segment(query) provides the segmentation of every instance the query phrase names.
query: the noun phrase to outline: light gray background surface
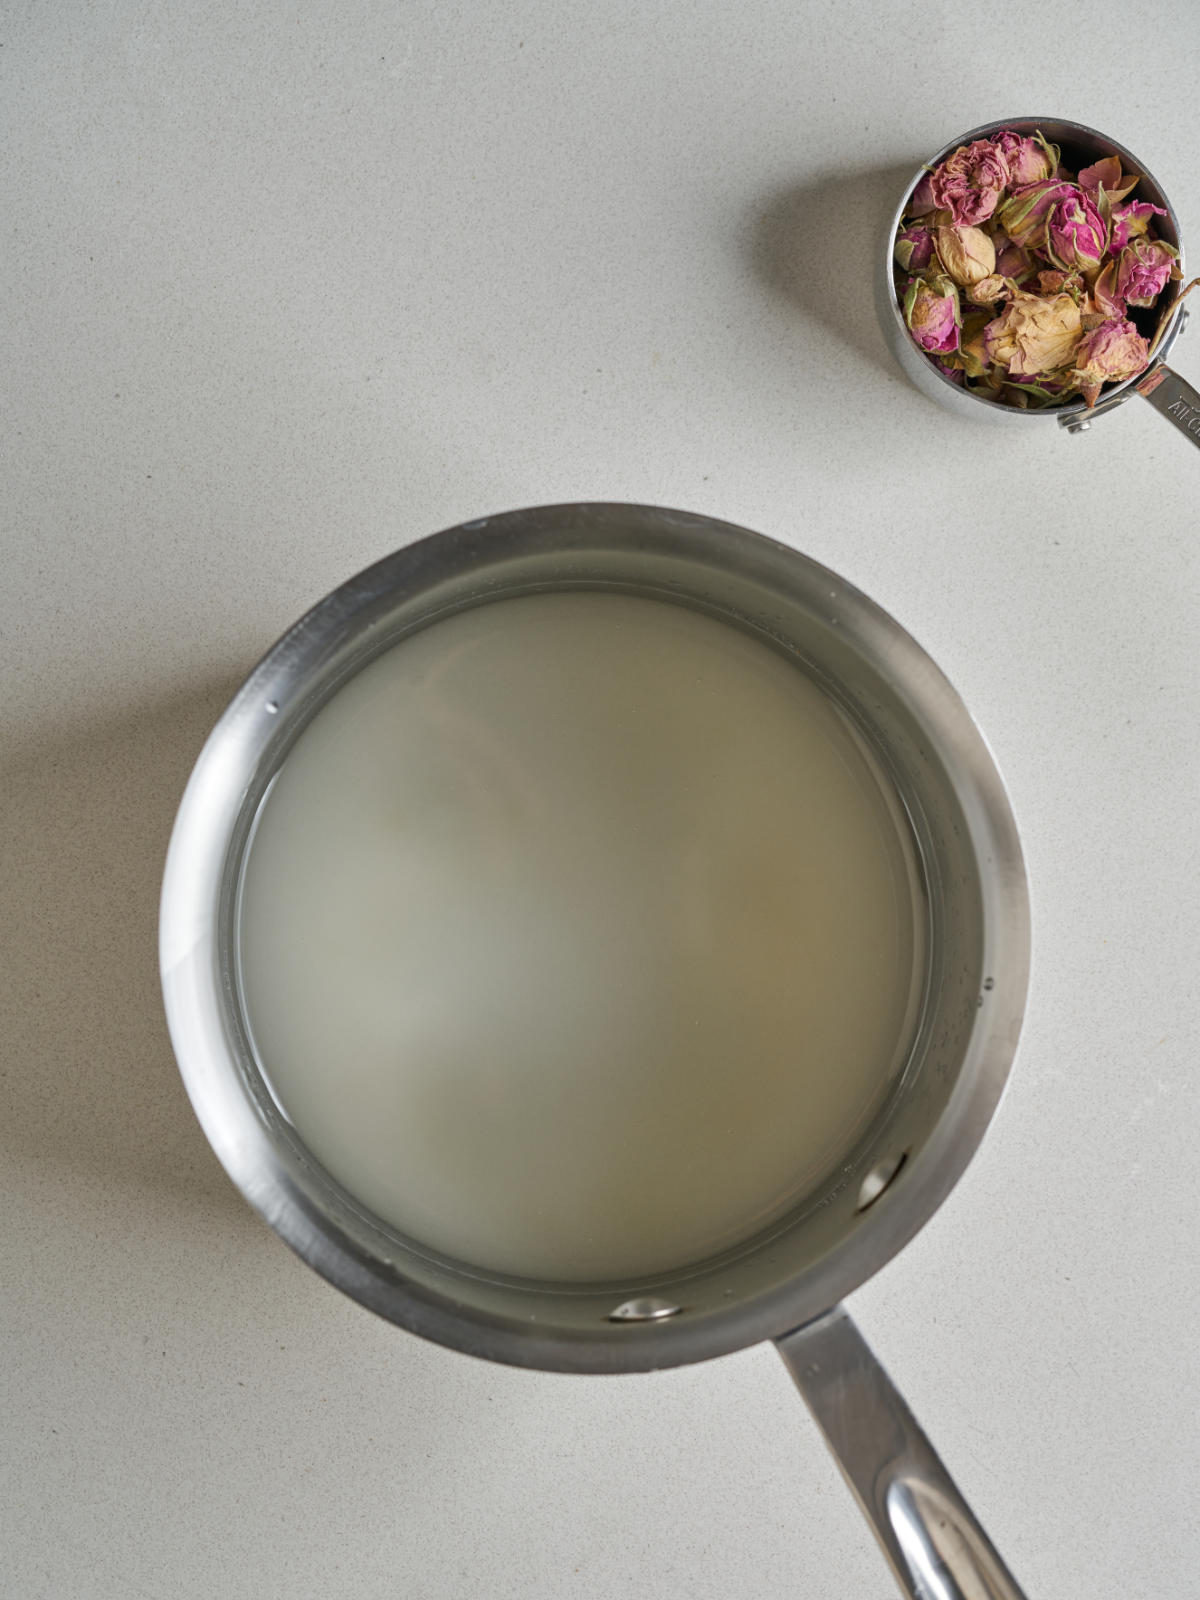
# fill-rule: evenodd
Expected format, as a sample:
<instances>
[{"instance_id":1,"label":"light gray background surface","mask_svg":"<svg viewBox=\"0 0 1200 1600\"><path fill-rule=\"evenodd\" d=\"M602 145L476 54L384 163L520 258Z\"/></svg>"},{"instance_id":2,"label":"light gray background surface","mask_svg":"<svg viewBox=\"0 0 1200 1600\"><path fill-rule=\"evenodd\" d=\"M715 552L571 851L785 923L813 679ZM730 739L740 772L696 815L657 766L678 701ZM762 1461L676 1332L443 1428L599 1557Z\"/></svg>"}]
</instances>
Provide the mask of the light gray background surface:
<instances>
[{"instance_id":1,"label":"light gray background surface","mask_svg":"<svg viewBox=\"0 0 1200 1600\"><path fill-rule=\"evenodd\" d=\"M173 1068L156 986L155 897L173 809L201 739L241 674L299 611L362 564L438 526L520 504L593 497L672 503L741 521L825 560L891 610L946 667L994 745L1023 831L1034 897L1036 960L1026 1031L1006 1103L968 1177L916 1243L855 1298L854 1309L1033 1600L1165 1600L1194 1592L1200 1567L1197 1162L1198 453L1139 400L1074 440L1044 428L1030 440L945 417L891 369L870 310L869 253L906 172L958 131L993 117L1054 113L1101 126L1152 164L1200 253L1194 109L1200 50L1177 5L1095 3L1070 24L1045 5L675 4L79 4L11 6L0 25L3 467L0 1043L0 1592L30 1600L586 1597L885 1600L891 1580L772 1351L651 1378L592 1380L504 1371L417 1342L345 1301L292 1258L233 1192L202 1140ZM1180 370L1200 381L1200 334L1176 347Z\"/></svg>"}]
</instances>

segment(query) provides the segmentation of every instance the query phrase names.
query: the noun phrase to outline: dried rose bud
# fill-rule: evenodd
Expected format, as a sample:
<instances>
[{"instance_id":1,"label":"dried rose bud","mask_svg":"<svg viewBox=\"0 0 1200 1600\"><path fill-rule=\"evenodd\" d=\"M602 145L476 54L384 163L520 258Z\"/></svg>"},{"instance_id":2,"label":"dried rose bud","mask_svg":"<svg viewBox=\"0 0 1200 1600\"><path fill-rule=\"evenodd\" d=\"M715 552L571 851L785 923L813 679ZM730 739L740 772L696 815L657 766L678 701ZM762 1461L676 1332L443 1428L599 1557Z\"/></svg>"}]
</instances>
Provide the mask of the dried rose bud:
<instances>
[{"instance_id":1,"label":"dried rose bud","mask_svg":"<svg viewBox=\"0 0 1200 1600\"><path fill-rule=\"evenodd\" d=\"M931 172L926 172L915 187L906 207L906 214L916 217L925 216L937 207L931 191Z\"/></svg>"},{"instance_id":2,"label":"dried rose bud","mask_svg":"<svg viewBox=\"0 0 1200 1600\"><path fill-rule=\"evenodd\" d=\"M1076 186L1061 180L1052 179L1025 185L1015 189L999 212L999 221L1015 245L1025 248L1039 248L1045 244L1047 220L1055 205L1080 193Z\"/></svg>"},{"instance_id":3,"label":"dried rose bud","mask_svg":"<svg viewBox=\"0 0 1200 1600\"><path fill-rule=\"evenodd\" d=\"M1082 329L1080 308L1069 294L1061 294L1048 299L1018 290L1000 314L985 330L984 343L989 360L1004 368L1013 377L1046 375L1071 365Z\"/></svg>"},{"instance_id":4,"label":"dried rose bud","mask_svg":"<svg viewBox=\"0 0 1200 1600\"><path fill-rule=\"evenodd\" d=\"M1124 205L1113 206L1110 250L1115 254L1123 250L1132 238L1143 235L1147 232L1150 220L1155 215L1168 216L1165 209L1146 202L1128 201Z\"/></svg>"},{"instance_id":5,"label":"dried rose bud","mask_svg":"<svg viewBox=\"0 0 1200 1600\"><path fill-rule=\"evenodd\" d=\"M1122 174L1119 158L1114 155L1105 158L1079 171L1077 181L1080 187L1097 197L1102 189L1107 195L1111 206L1124 200L1140 180L1137 174Z\"/></svg>"},{"instance_id":6,"label":"dried rose bud","mask_svg":"<svg viewBox=\"0 0 1200 1600\"><path fill-rule=\"evenodd\" d=\"M1030 251L1017 245L1010 243L997 252L997 271L1004 276L1020 282L1036 270L1036 263Z\"/></svg>"},{"instance_id":7,"label":"dried rose bud","mask_svg":"<svg viewBox=\"0 0 1200 1600\"><path fill-rule=\"evenodd\" d=\"M947 274L961 287L968 287L994 272L996 264L996 252L991 238L982 230L971 226L952 226L936 228L934 242L938 257Z\"/></svg>"},{"instance_id":8,"label":"dried rose bud","mask_svg":"<svg viewBox=\"0 0 1200 1600\"><path fill-rule=\"evenodd\" d=\"M1134 239L1122 252L1117 265L1116 293L1127 305L1145 307L1152 305L1170 277L1179 275L1177 264L1178 251L1163 241L1140 237Z\"/></svg>"},{"instance_id":9,"label":"dried rose bud","mask_svg":"<svg viewBox=\"0 0 1200 1600\"><path fill-rule=\"evenodd\" d=\"M984 342L985 333L991 319L988 311L973 311L964 316L960 339L960 347L956 362L961 367L968 378L976 381L989 377L991 373L990 360L987 354Z\"/></svg>"},{"instance_id":10,"label":"dried rose bud","mask_svg":"<svg viewBox=\"0 0 1200 1600\"><path fill-rule=\"evenodd\" d=\"M905 321L919 347L930 353L945 353L957 350L961 320L959 299L956 285L943 274L929 280L913 278L907 286L903 304Z\"/></svg>"},{"instance_id":11,"label":"dried rose bud","mask_svg":"<svg viewBox=\"0 0 1200 1600\"><path fill-rule=\"evenodd\" d=\"M1095 202L1080 189L1056 202L1048 217L1046 250L1052 261L1064 270L1098 271L1108 247L1108 227Z\"/></svg>"},{"instance_id":12,"label":"dried rose bud","mask_svg":"<svg viewBox=\"0 0 1200 1600\"><path fill-rule=\"evenodd\" d=\"M935 357L931 357L932 365L944 376L955 384L962 385L965 381L965 372L959 367L950 366Z\"/></svg>"},{"instance_id":13,"label":"dried rose bud","mask_svg":"<svg viewBox=\"0 0 1200 1600\"><path fill-rule=\"evenodd\" d=\"M1014 285L1011 280L1002 275L992 274L967 287L965 292L966 298L972 304L982 306L990 306L1003 299L1013 292Z\"/></svg>"},{"instance_id":14,"label":"dried rose bud","mask_svg":"<svg viewBox=\"0 0 1200 1600\"><path fill-rule=\"evenodd\" d=\"M962 226L974 226L993 215L1010 181L1009 169L1004 155L991 140L978 140L956 150L930 176L930 194L936 207L950 211L953 223Z\"/></svg>"},{"instance_id":15,"label":"dried rose bud","mask_svg":"<svg viewBox=\"0 0 1200 1600\"><path fill-rule=\"evenodd\" d=\"M921 273L930 263L933 252L933 237L928 227L913 224L898 233L894 247L894 256L898 265L906 272Z\"/></svg>"},{"instance_id":16,"label":"dried rose bud","mask_svg":"<svg viewBox=\"0 0 1200 1600\"><path fill-rule=\"evenodd\" d=\"M1076 351L1074 369L1071 375L1080 388L1089 407L1094 405L1104 381L1119 382L1136 375L1145 369L1149 360L1148 343L1127 319L1112 319L1082 336Z\"/></svg>"},{"instance_id":17,"label":"dried rose bud","mask_svg":"<svg viewBox=\"0 0 1200 1600\"><path fill-rule=\"evenodd\" d=\"M1022 136L1011 130L1004 130L993 137L992 142L1004 155L1009 171L1011 185L1019 186L1053 177L1059 165L1060 153L1057 147L1048 144L1040 133L1031 138Z\"/></svg>"},{"instance_id":18,"label":"dried rose bud","mask_svg":"<svg viewBox=\"0 0 1200 1600\"><path fill-rule=\"evenodd\" d=\"M1037 291L1044 295L1068 293L1078 302L1086 295L1087 289L1085 281L1079 271L1065 271L1058 269L1045 269L1037 272Z\"/></svg>"}]
</instances>

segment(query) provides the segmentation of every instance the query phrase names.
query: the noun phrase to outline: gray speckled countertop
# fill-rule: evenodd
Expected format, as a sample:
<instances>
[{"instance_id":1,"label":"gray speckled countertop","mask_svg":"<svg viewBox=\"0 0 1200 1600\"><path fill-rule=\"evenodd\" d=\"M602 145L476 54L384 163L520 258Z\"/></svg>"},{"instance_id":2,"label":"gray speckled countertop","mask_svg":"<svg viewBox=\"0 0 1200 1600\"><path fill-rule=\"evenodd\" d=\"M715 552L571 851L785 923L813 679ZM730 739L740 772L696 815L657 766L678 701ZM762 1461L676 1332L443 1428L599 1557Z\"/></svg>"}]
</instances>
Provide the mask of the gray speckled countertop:
<instances>
[{"instance_id":1,"label":"gray speckled countertop","mask_svg":"<svg viewBox=\"0 0 1200 1600\"><path fill-rule=\"evenodd\" d=\"M371 558L439 526L517 504L596 497L677 504L737 520L808 550L890 608L949 672L994 745L1023 831L1034 900L1036 965L1025 1033L1007 1099L970 1173L924 1233L854 1300L855 1310L1033 1600L1162 1600L1192 1592L1200 1569L1197 1182L1200 904L1196 839L1200 456L1139 401L1071 440L1048 428L1029 441L941 415L892 370L871 316L868 251L905 173L957 131L992 117L1050 111L1103 127L1154 165L1188 230L1200 233L1200 174L1179 119L1200 77L1200 51L1174 5L1142 5L1134 32L1154 44L1151 88L1120 43L1135 26L1127 8L1100 2L1065 33L1039 5L989 12L848 3L836 11L770 0L700 5L146 5L66 3L12 10L1 26L4 478L0 764L0 1592L27 1600L590 1597L885 1600L891 1580L783 1370L769 1349L648 1379L576 1379L491 1368L405 1336L336 1294L288 1253L240 1200L209 1153L175 1074L156 991L155 920L159 871L174 807L199 743L239 676L300 609ZM1197 381L1200 337L1179 344L1176 364Z\"/></svg>"}]
</instances>

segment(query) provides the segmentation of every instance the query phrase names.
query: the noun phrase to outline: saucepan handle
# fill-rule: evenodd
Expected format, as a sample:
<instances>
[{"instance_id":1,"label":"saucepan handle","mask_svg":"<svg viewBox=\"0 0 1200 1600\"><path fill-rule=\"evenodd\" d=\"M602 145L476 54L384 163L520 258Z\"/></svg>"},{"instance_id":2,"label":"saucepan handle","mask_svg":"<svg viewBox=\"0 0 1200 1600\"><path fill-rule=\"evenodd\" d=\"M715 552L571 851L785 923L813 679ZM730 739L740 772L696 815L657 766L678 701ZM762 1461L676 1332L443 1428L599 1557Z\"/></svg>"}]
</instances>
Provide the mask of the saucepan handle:
<instances>
[{"instance_id":1,"label":"saucepan handle","mask_svg":"<svg viewBox=\"0 0 1200 1600\"><path fill-rule=\"evenodd\" d=\"M1200 393L1165 363L1157 363L1136 386L1138 392L1179 429L1190 437L1193 443L1200 447Z\"/></svg>"},{"instance_id":2,"label":"saucepan handle","mask_svg":"<svg viewBox=\"0 0 1200 1600\"><path fill-rule=\"evenodd\" d=\"M1024 1600L1023 1593L972 1513L916 1419L844 1309L840 1307L777 1341L778 1348L886 1555L903 1593L913 1600Z\"/></svg>"}]
</instances>

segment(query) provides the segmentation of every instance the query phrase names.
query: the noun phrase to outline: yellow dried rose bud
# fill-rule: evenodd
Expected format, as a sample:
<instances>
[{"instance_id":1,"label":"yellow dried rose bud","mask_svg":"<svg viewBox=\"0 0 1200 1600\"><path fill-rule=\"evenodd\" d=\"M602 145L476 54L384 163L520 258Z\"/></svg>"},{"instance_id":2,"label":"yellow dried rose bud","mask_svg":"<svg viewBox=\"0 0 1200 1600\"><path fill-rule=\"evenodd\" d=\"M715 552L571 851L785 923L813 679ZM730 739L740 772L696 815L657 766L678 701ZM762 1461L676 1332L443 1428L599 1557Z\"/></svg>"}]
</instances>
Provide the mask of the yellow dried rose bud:
<instances>
[{"instance_id":1,"label":"yellow dried rose bud","mask_svg":"<svg viewBox=\"0 0 1200 1600\"><path fill-rule=\"evenodd\" d=\"M1030 377L1048 374L1071 365L1082 334L1081 308L1070 295L1063 293L1049 299L1017 290L997 318L989 324L984 336L985 349L990 360L1005 369L1012 377Z\"/></svg>"},{"instance_id":2,"label":"yellow dried rose bud","mask_svg":"<svg viewBox=\"0 0 1200 1600\"><path fill-rule=\"evenodd\" d=\"M961 287L968 287L993 274L996 267L996 252L992 239L981 228L965 225L949 225L936 228L934 238L937 254L947 274Z\"/></svg>"}]
</instances>

